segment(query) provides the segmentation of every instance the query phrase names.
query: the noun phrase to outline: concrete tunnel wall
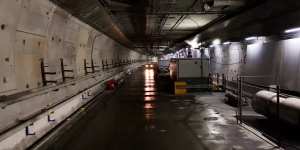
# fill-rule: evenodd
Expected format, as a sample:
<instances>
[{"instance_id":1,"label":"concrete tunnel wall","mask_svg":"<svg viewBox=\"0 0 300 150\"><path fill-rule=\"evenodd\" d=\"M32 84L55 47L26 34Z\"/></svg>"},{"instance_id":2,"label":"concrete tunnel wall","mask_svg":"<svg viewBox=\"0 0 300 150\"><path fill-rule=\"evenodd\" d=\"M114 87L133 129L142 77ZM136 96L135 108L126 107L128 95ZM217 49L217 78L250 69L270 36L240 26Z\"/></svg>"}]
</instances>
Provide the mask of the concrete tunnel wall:
<instances>
[{"instance_id":1,"label":"concrete tunnel wall","mask_svg":"<svg viewBox=\"0 0 300 150\"><path fill-rule=\"evenodd\" d=\"M75 69L75 76L80 76L84 75L83 62L85 58L90 64L92 42L95 36L101 34L88 25L75 18L48 0L2 0L0 3L0 23L1 27L0 32L0 61L1 59L0 68L1 68L0 75L1 79L0 86L0 95L9 94L20 92L27 90L41 87L40 59L43 58L49 66L48 70L58 73L51 78L55 80L60 80L60 64L59 59L63 58L68 68ZM101 61L107 59L109 62L113 59L145 59L145 56L126 48L103 34L96 39L94 47L93 58L96 65L101 65Z\"/></svg>"},{"instance_id":2,"label":"concrete tunnel wall","mask_svg":"<svg viewBox=\"0 0 300 150\"><path fill-rule=\"evenodd\" d=\"M218 73L222 73L226 74L229 80L236 80L239 74L243 75L252 76L271 76L264 78L248 78L247 81L268 86L280 83L281 88L289 90L294 91L300 92L300 78L299 80L300 72L300 38L295 37L290 39L280 40L270 40L258 41L254 43L247 44L243 44L239 42L234 42L229 45L219 45L212 48L209 48L209 52L212 59L211 64L211 72Z\"/></svg>"},{"instance_id":3,"label":"concrete tunnel wall","mask_svg":"<svg viewBox=\"0 0 300 150\"><path fill-rule=\"evenodd\" d=\"M120 78L124 73L137 67L143 63L138 62L91 74L85 76L84 67L84 58L90 64L93 41L97 35L97 37L94 43L93 59L96 66L102 66L101 60L107 60L110 65L112 60L117 61L117 59L146 60L147 56L127 48L74 17L48 0L0 0L0 7L0 107L0 149L24 149L29 146L56 125L89 101L98 93L104 90L103 85L106 80L113 78ZM57 80L59 83L46 86L42 86L42 81L40 63L40 58L43 58L49 72L56 72L56 75L47 76L47 80ZM62 81L60 63L61 57L64 61L66 69L73 69L75 79L64 82ZM37 134L33 136L25 136L25 130L29 125ZM47 116L50 112L57 120L52 123L47 122Z\"/></svg>"}]
</instances>

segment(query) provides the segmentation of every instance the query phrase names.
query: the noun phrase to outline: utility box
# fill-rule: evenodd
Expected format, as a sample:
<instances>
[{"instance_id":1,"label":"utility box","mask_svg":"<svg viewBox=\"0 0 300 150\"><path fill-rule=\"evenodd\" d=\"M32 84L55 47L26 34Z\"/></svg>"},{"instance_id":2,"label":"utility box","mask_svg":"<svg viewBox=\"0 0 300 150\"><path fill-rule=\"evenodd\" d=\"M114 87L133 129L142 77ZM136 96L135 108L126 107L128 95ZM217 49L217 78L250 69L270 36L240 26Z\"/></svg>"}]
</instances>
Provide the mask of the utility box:
<instances>
[{"instance_id":1,"label":"utility box","mask_svg":"<svg viewBox=\"0 0 300 150\"><path fill-rule=\"evenodd\" d=\"M170 72L170 76L172 80L177 81L185 81L187 84L187 89L196 89L209 88L209 59L207 58L181 58L177 59L171 59L169 68Z\"/></svg>"},{"instance_id":2,"label":"utility box","mask_svg":"<svg viewBox=\"0 0 300 150\"><path fill-rule=\"evenodd\" d=\"M171 59L170 66L169 65L170 75L173 80L198 79L196 78L208 77L209 75L209 59L207 58L201 58L203 59L197 58L186 58L182 59Z\"/></svg>"}]
</instances>

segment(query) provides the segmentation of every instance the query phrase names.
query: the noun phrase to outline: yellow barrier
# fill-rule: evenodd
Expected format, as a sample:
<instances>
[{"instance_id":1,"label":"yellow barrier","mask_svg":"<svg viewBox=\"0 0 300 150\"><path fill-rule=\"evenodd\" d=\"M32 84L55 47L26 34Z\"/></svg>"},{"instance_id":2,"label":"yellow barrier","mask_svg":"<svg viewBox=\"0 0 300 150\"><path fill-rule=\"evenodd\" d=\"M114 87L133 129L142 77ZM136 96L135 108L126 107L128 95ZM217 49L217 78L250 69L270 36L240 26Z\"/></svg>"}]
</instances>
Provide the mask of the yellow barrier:
<instances>
[{"instance_id":1,"label":"yellow barrier","mask_svg":"<svg viewBox=\"0 0 300 150\"><path fill-rule=\"evenodd\" d=\"M182 81L175 81L174 85L175 84L174 88L175 86L175 95L185 95L187 92L187 83Z\"/></svg>"}]
</instances>

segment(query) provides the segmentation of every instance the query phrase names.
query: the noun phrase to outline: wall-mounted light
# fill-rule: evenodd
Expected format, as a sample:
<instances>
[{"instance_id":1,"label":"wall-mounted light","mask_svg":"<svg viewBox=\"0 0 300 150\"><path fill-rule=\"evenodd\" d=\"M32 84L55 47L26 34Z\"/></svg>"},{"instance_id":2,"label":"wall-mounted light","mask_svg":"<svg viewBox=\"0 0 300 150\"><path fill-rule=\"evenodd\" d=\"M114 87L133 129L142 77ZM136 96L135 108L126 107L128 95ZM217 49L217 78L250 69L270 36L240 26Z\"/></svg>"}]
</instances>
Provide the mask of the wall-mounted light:
<instances>
[{"instance_id":1,"label":"wall-mounted light","mask_svg":"<svg viewBox=\"0 0 300 150\"><path fill-rule=\"evenodd\" d=\"M248 44L259 43L264 43L268 42L268 40L266 36L251 36L253 37L248 37L244 39L246 40Z\"/></svg>"},{"instance_id":2,"label":"wall-mounted light","mask_svg":"<svg viewBox=\"0 0 300 150\"><path fill-rule=\"evenodd\" d=\"M186 40L185 42L189 45L190 45L192 49L198 48L201 44L202 43L198 43L199 39L199 35L195 36L192 40Z\"/></svg>"},{"instance_id":3,"label":"wall-mounted light","mask_svg":"<svg viewBox=\"0 0 300 150\"><path fill-rule=\"evenodd\" d=\"M246 41L257 40L259 38L255 36L251 36L253 37L249 37L245 38Z\"/></svg>"},{"instance_id":4,"label":"wall-mounted light","mask_svg":"<svg viewBox=\"0 0 300 150\"><path fill-rule=\"evenodd\" d=\"M290 33L299 32L300 31L300 27L296 28L294 28L285 30L284 32L286 33Z\"/></svg>"},{"instance_id":5,"label":"wall-mounted light","mask_svg":"<svg viewBox=\"0 0 300 150\"><path fill-rule=\"evenodd\" d=\"M220 45L221 44L221 40L220 39L217 39L213 40L212 44L215 45Z\"/></svg>"},{"instance_id":6,"label":"wall-mounted light","mask_svg":"<svg viewBox=\"0 0 300 150\"><path fill-rule=\"evenodd\" d=\"M228 45L232 43L228 41L226 42L224 42L223 45Z\"/></svg>"}]
</instances>

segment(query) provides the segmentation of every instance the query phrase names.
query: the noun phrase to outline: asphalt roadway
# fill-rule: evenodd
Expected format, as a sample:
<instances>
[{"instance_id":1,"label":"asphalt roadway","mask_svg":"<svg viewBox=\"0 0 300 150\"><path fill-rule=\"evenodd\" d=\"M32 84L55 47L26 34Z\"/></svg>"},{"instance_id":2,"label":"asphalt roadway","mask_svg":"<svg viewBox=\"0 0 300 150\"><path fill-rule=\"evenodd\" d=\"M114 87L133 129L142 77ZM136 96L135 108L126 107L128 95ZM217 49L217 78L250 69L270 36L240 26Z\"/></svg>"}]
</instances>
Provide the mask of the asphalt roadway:
<instances>
[{"instance_id":1,"label":"asphalt roadway","mask_svg":"<svg viewBox=\"0 0 300 150\"><path fill-rule=\"evenodd\" d=\"M234 118L234 109L220 102L224 95L207 93L197 95L175 96L169 92L172 91L171 81L166 78L155 78L155 74L153 70L140 68L132 75L128 77L123 85L115 92L109 96L97 98L94 106L85 111L83 117L67 129L48 146L47 150L205 150L209 149L213 150L264 149L275 149L274 146L260 139L236 125Z\"/></svg>"}]
</instances>

